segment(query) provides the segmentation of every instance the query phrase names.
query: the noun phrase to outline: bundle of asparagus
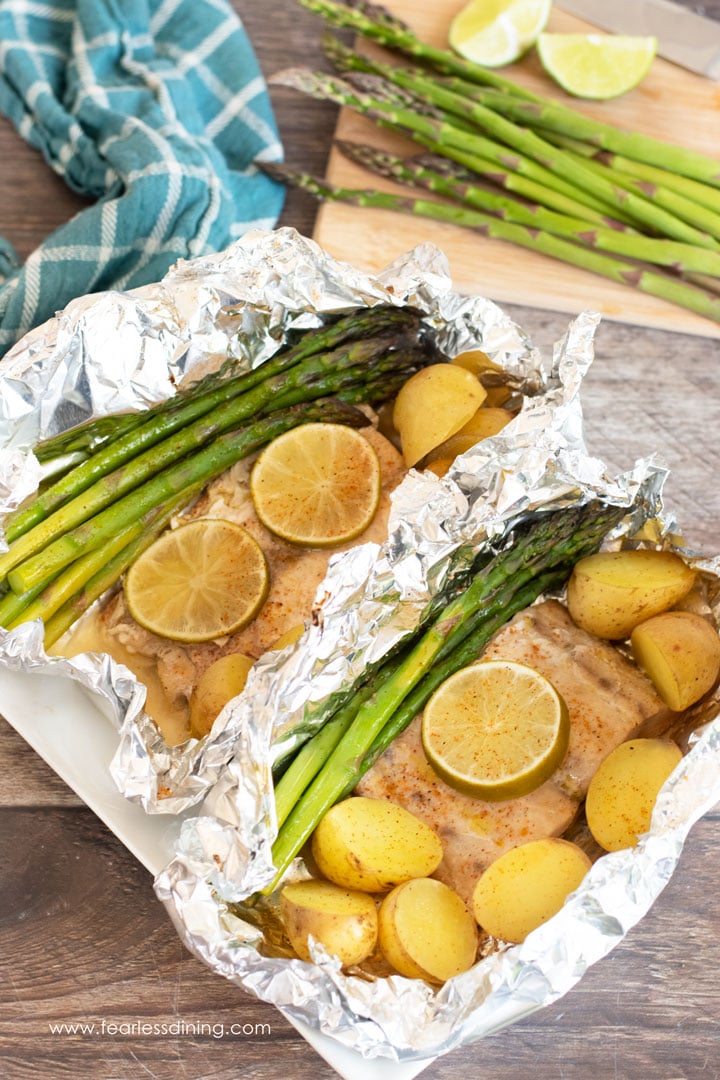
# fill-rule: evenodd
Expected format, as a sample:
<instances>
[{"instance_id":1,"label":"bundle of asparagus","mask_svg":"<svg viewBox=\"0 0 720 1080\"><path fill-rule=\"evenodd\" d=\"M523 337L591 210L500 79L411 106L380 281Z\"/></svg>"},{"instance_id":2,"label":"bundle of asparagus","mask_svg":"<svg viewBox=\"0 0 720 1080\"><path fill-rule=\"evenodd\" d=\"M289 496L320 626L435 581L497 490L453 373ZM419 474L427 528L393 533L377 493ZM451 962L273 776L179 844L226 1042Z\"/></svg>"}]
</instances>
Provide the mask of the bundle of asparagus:
<instances>
[{"instance_id":1,"label":"bundle of asparagus","mask_svg":"<svg viewBox=\"0 0 720 1080\"><path fill-rule=\"evenodd\" d=\"M262 166L276 178L303 188L317 197L394 210L460 225L546 254L720 321L720 161L635 133L625 132L539 97L498 74L424 43L404 24L382 8L359 0L298 0L335 26L348 27L391 50L395 57L420 61L423 67L379 61L344 46L331 35L324 36L326 53L345 79L299 69L278 73L271 81L350 108L424 146L431 154L406 160L363 146L340 144L341 151L376 173L415 188L428 189L450 201L442 202L381 191L344 189L277 165Z\"/></svg>"},{"instance_id":2,"label":"bundle of asparagus","mask_svg":"<svg viewBox=\"0 0 720 1080\"><path fill-rule=\"evenodd\" d=\"M531 604L541 593L560 587L569 577L575 562L598 549L603 538L626 511L595 502L542 515L536 522L519 529L513 543L489 561L483 559L472 580L414 636L399 655L391 657L374 672L299 751L275 785L276 809L280 830L272 850L276 876L263 892L270 893L276 888L290 864L330 806L349 793L382 752L420 712L436 688L454 672L474 661L492 636L512 615Z\"/></svg>"},{"instance_id":3,"label":"bundle of asparagus","mask_svg":"<svg viewBox=\"0 0 720 1080\"><path fill-rule=\"evenodd\" d=\"M0 556L0 625L10 628L37 617L44 621L46 646L55 642L95 599L105 592L157 537L175 514L190 503L211 480L285 431L308 422L323 421L362 426L369 421L354 405L375 404L393 396L412 373L439 356L431 340L424 333L418 312L407 308L379 306L358 310L304 336L252 372L221 378L213 375L169 401L141 413L104 418L39 446L43 460L50 461L71 450L82 459L4 521L9 550Z\"/></svg>"}]
</instances>

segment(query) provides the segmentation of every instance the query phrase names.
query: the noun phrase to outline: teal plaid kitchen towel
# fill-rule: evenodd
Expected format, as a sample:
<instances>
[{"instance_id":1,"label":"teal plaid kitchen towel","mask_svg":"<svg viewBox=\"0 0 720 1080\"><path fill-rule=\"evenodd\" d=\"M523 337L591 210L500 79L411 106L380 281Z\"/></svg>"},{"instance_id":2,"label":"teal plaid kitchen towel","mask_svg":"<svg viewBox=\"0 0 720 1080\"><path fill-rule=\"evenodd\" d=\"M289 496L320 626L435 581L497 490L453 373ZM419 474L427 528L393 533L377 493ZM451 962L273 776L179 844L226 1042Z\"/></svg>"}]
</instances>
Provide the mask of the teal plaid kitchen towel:
<instances>
[{"instance_id":1,"label":"teal plaid kitchen towel","mask_svg":"<svg viewBox=\"0 0 720 1080\"><path fill-rule=\"evenodd\" d=\"M0 108L73 189L98 200L56 231L19 268L11 247L0 239L0 356L31 327L45 320L77 295L105 289L128 289L159 279L176 259L220 250L252 227L273 227L282 206L283 189L254 168L253 160L281 160L282 153L265 85L246 32L226 0L0 0Z\"/></svg>"}]
</instances>

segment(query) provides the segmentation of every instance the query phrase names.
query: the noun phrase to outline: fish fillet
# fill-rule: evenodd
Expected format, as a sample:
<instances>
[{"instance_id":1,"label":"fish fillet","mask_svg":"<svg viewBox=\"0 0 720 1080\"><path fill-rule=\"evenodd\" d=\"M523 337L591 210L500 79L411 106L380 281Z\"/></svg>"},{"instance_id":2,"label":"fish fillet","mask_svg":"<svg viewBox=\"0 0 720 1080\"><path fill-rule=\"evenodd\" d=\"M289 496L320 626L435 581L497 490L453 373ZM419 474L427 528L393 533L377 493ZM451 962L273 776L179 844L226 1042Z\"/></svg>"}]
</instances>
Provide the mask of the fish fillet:
<instances>
[{"instance_id":1,"label":"fish fillet","mask_svg":"<svg viewBox=\"0 0 720 1080\"><path fill-rule=\"evenodd\" d=\"M569 749L563 764L550 780L528 795L503 802L488 802L457 793L436 775L425 758L420 739L420 716L394 741L359 784L356 793L399 803L433 827L441 838L445 855L436 875L469 902L478 877L491 862L510 848L534 839L560 835L568 829L598 765L616 745L635 735L655 735L666 729L672 717L645 676L613 646L576 627L562 604L550 599L517 614L491 641L480 659L508 659L536 669L553 683L567 703L571 728Z\"/></svg>"}]
</instances>

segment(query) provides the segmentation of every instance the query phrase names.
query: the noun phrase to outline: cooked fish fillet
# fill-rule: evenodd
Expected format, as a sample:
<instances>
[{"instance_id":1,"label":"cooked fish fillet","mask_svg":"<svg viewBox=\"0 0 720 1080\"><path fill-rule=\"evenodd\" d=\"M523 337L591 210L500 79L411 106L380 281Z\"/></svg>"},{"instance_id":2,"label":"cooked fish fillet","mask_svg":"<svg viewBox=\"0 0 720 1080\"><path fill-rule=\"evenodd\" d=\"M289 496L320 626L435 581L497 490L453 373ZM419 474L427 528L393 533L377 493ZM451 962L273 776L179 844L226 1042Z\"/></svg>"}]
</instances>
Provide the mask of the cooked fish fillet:
<instances>
[{"instance_id":1,"label":"cooked fish fillet","mask_svg":"<svg viewBox=\"0 0 720 1080\"><path fill-rule=\"evenodd\" d=\"M479 875L493 860L511 848L529 840L562 834L570 825L595 769L615 746L636 734L657 734L668 726L671 716L644 675L614 647L576 627L562 604L550 599L516 615L494 638L480 659L507 659L523 663L540 672L556 686L568 705L571 729L569 750L564 763L552 778L528 796L495 804L457 793L438 777L427 762L421 745L419 716L386 751L358 785L357 794L395 801L428 823L439 833L445 854L437 875L468 901Z\"/></svg>"},{"instance_id":2,"label":"cooked fish fillet","mask_svg":"<svg viewBox=\"0 0 720 1080\"><path fill-rule=\"evenodd\" d=\"M97 645L136 671L139 678L152 686L155 708L150 710L169 740L176 742L187 737L187 701L198 678L209 665L224 654L240 652L257 658L270 648L287 630L309 618L317 589L325 576L330 556L356 545L372 541L380 543L386 539L391 492L405 475L406 469L401 455L389 441L371 426L360 430L377 452L381 471L381 497L374 520L363 534L343 547L322 550L298 547L275 537L258 521L249 492L248 479L254 457L241 462L210 485L188 516L193 518L205 516L222 517L242 525L258 540L267 558L270 575L270 588L268 597L259 614L247 627L224 639L200 644L178 644L148 632L137 624L128 612L122 590L99 613L95 629L98 639ZM148 677L148 660L156 669L159 685ZM87 627L83 627L81 648L87 648ZM63 651L76 651L71 644L63 643ZM162 709L163 693L170 708Z\"/></svg>"}]
</instances>

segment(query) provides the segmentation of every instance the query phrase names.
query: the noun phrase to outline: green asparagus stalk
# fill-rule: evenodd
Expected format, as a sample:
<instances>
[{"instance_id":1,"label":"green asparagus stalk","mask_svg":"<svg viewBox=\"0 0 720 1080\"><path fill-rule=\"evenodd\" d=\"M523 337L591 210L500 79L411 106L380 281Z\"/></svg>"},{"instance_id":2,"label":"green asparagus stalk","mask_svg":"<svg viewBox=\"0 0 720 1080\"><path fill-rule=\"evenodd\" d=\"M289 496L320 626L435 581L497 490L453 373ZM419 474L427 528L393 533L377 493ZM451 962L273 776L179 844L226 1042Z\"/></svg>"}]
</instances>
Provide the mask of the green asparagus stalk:
<instances>
[{"instance_id":1,"label":"green asparagus stalk","mask_svg":"<svg viewBox=\"0 0 720 1080\"><path fill-rule=\"evenodd\" d=\"M711 291L638 263L628 261L568 242L543 230L514 224L478 211L419 198L410 198L383 191L345 189L302 173L295 173L282 167L263 165L264 169L279 180L293 184L321 199L340 201L355 205L396 211L472 229L488 237L507 241L552 257L684 307L716 322L720 321L720 298Z\"/></svg>"},{"instance_id":2,"label":"green asparagus stalk","mask_svg":"<svg viewBox=\"0 0 720 1080\"><path fill-rule=\"evenodd\" d=\"M470 93L465 87L490 87L502 92L495 95L509 116L522 125L544 128L588 142L597 147L624 155L631 159L659 167L715 187L720 187L720 160L634 132L628 132L592 119L568 107L541 97L481 66L462 60L449 51L435 48L423 42L404 24L377 5L354 0L300 0L300 5L322 16L330 25L352 28L359 34L404 55L428 64L437 71L448 76L447 85L461 94ZM500 104L494 106L500 112Z\"/></svg>"},{"instance_id":3,"label":"green asparagus stalk","mask_svg":"<svg viewBox=\"0 0 720 1080\"><path fill-rule=\"evenodd\" d=\"M472 134L456 128L434 115L422 110L418 102L408 96L404 108L399 105L397 96L387 93L387 87L378 79L373 84L373 93L366 93L346 81L326 74L295 68L278 73L271 78L270 83L289 87L321 100L329 100L339 105L349 107L375 121L378 125L400 133L479 172L493 173L484 163L494 161L505 171L512 170L571 201L564 204L565 209L592 222L606 223L611 215L606 204L595 199L533 159L480 134Z\"/></svg>"},{"instance_id":4,"label":"green asparagus stalk","mask_svg":"<svg viewBox=\"0 0 720 1080\"><path fill-rule=\"evenodd\" d=\"M508 549L496 556L461 594L450 603L369 699L360 706L354 719L317 775L288 816L273 846L274 880L262 892L269 893L275 889L288 867L323 815L356 781L358 768L398 709L436 664L443 669L443 677L450 675L449 658L463 656L457 647L484 624L493 624L502 606L508 613L518 592L522 591L524 607L534 581L537 592L546 584L546 573L567 566L596 549L607 532L622 516L623 511L594 504L551 513L535 523Z\"/></svg>"},{"instance_id":5,"label":"green asparagus stalk","mask_svg":"<svg viewBox=\"0 0 720 1080\"><path fill-rule=\"evenodd\" d=\"M379 688L381 679L385 677L385 667L382 671L357 691L348 703L337 711L323 726L297 753L275 787L275 805L278 827L282 826L301 796L350 727L359 709Z\"/></svg>"},{"instance_id":6,"label":"green asparagus stalk","mask_svg":"<svg viewBox=\"0 0 720 1080\"><path fill-rule=\"evenodd\" d=\"M379 372L394 368L406 370L412 366L415 353L404 349L404 338L389 337L369 338L347 344L331 352L312 356L288 371L269 378L249 392L232 398L104 476L20 536L0 558L0 577L7 575L10 570L33 555L58 536L85 521L166 467L207 443L214 437L255 417L315 398L325 397L356 381L362 382L370 371ZM103 456L108 458L112 447Z\"/></svg>"},{"instance_id":7,"label":"green asparagus stalk","mask_svg":"<svg viewBox=\"0 0 720 1080\"><path fill-rule=\"evenodd\" d=\"M8 516L5 523L6 541L12 542L63 504L86 490L97 481L181 429L181 441L186 440L190 424L209 414L219 417L230 415L241 419L252 415L252 409L261 409L283 384L280 377L315 357L315 362L331 367L340 349L350 350L357 344L360 353L365 353L367 338L388 339L396 334L401 342L405 334L418 333L419 315L410 309L382 306L354 312L335 323L307 333L295 346L278 354L259 367L218 384L212 376L210 388L204 380L194 388L131 418L141 420L141 426L123 434L124 416L102 418L104 438L109 438L115 423L122 431L106 446L35 498L31 503ZM202 435L203 425L198 423L192 430ZM229 404L242 398L244 407ZM57 446L62 437L51 442ZM251 391L255 392L252 398L246 396ZM332 354L325 362L322 357Z\"/></svg>"},{"instance_id":8,"label":"green asparagus stalk","mask_svg":"<svg viewBox=\"0 0 720 1080\"><path fill-rule=\"evenodd\" d=\"M586 222L561 215L543 207L528 204L495 194L477 186L473 174L457 167L438 156L403 159L369 146L339 141L337 145L346 156L381 176L415 187L423 187L454 200L501 217L506 221L542 229L585 246L672 268L683 273L696 273L717 276L720 288L720 253L694 247L690 245L597 227L590 228Z\"/></svg>"},{"instance_id":9,"label":"green asparagus stalk","mask_svg":"<svg viewBox=\"0 0 720 1080\"><path fill-rule=\"evenodd\" d=\"M327 420L363 427L368 421L363 414L338 401L321 400L307 405L297 405L259 420L247 427L223 434L201 449L162 471L85 522L64 534L11 571L7 579L14 592L23 593L42 583L48 583L66 566L90 550L108 542L117 532L131 524L139 517L175 498L180 493L208 483L238 461L259 449L274 438L297 425L315 420Z\"/></svg>"}]
</instances>

